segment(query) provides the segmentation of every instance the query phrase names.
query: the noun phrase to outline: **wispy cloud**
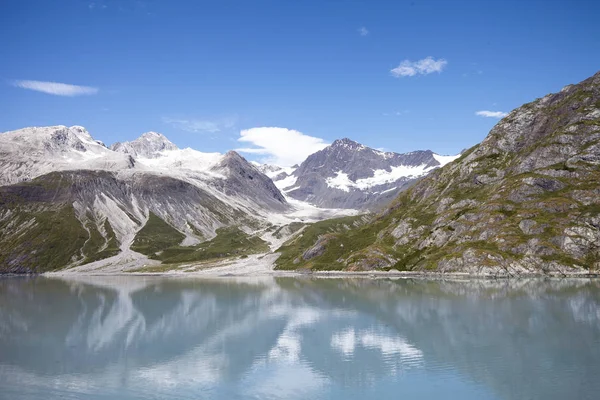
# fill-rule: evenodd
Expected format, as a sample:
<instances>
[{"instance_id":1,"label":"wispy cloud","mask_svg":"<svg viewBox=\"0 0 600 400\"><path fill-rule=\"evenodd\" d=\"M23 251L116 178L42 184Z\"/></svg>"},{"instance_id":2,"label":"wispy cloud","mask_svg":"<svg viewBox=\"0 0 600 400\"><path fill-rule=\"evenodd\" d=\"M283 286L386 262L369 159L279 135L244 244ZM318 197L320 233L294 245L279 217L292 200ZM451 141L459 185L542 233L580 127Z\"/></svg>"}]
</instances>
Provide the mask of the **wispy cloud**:
<instances>
[{"instance_id":1,"label":"wispy cloud","mask_svg":"<svg viewBox=\"0 0 600 400\"><path fill-rule=\"evenodd\" d=\"M417 61L404 60L395 68L390 71L394 77L411 77L417 75L427 75L436 72L440 73L448 63L445 59L440 59L436 60L431 57L427 57Z\"/></svg>"},{"instance_id":2,"label":"wispy cloud","mask_svg":"<svg viewBox=\"0 0 600 400\"><path fill-rule=\"evenodd\" d=\"M328 145L323 139L306 135L298 131L279 127L257 127L240 131L239 142L249 143L255 146L251 148L241 148L235 150L245 153L263 155L262 162L274 164L282 166L290 166L300 163L305 160L307 156L322 149Z\"/></svg>"},{"instance_id":3,"label":"wispy cloud","mask_svg":"<svg viewBox=\"0 0 600 400\"><path fill-rule=\"evenodd\" d=\"M92 95L98 93L99 89L94 87L82 86L63 83L42 81L26 80L18 80L13 82L12 81L13 86L45 93L53 95L64 96L71 96L69 97L84 95Z\"/></svg>"},{"instance_id":4,"label":"wispy cloud","mask_svg":"<svg viewBox=\"0 0 600 400\"><path fill-rule=\"evenodd\" d=\"M508 113L499 111L493 111L483 110L481 111L477 111L475 114L478 116L486 117L491 118L502 118L508 115Z\"/></svg>"},{"instance_id":5,"label":"wispy cloud","mask_svg":"<svg viewBox=\"0 0 600 400\"><path fill-rule=\"evenodd\" d=\"M217 133L235 126L236 121L236 117L230 117L213 120L190 118L180 118L162 117L163 122L181 130L194 133Z\"/></svg>"},{"instance_id":6,"label":"wispy cloud","mask_svg":"<svg viewBox=\"0 0 600 400\"><path fill-rule=\"evenodd\" d=\"M91 2L88 4L88 8L91 10L96 9L106 9L107 7L107 5L99 2L99 1L97 2Z\"/></svg>"},{"instance_id":7,"label":"wispy cloud","mask_svg":"<svg viewBox=\"0 0 600 400\"><path fill-rule=\"evenodd\" d=\"M369 30L365 27L363 26L358 29L358 34L359 32L360 36L367 36L369 34Z\"/></svg>"},{"instance_id":8,"label":"wispy cloud","mask_svg":"<svg viewBox=\"0 0 600 400\"><path fill-rule=\"evenodd\" d=\"M383 113L383 116L401 116L409 113L411 111L409 110L398 110L400 111L388 112Z\"/></svg>"}]
</instances>

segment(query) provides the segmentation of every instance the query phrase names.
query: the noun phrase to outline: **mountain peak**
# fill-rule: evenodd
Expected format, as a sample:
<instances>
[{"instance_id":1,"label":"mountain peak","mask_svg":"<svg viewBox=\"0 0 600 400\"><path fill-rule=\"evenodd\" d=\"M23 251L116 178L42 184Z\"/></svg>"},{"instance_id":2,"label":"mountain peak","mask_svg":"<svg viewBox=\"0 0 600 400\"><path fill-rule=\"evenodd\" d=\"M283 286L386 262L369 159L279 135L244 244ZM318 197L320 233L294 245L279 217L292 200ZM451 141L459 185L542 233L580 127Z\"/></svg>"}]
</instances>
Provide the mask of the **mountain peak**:
<instances>
[{"instance_id":1,"label":"mountain peak","mask_svg":"<svg viewBox=\"0 0 600 400\"><path fill-rule=\"evenodd\" d=\"M347 138L343 138L334 141L331 145L311 155L296 169L287 175L276 175L281 182L291 174L297 179L293 181L293 189L288 189L286 194L295 199L310 202L320 207L365 209L378 206L391 198L399 191L408 187L415 181L447 161L442 157L438 160L431 151L416 151L403 154L376 150Z\"/></svg>"},{"instance_id":2,"label":"mountain peak","mask_svg":"<svg viewBox=\"0 0 600 400\"><path fill-rule=\"evenodd\" d=\"M333 142L330 147L333 148L344 148L354 150L361 150L366 148L367 147L359 143L348 138L341 138L343 139L338 139Z\"/></svg>"},{"instance_id":3,"label":"mountain peak","mask_svg":"<svg viewBox=\"0 0 600 400\"><path fill-rule=\"evenodd\" d=\"M5 141L11 141L19 143L30 148L43 148L45 152L53 153L74 150L84 152L99 144L84 127L78 126L69 127L62 125L54 126L29 127L9 132L3 134Z\"/></svg>"},{"instance_id":4,"label":"mountain peak","mask_svg":"<svg viewBox=\"0 0 600 400\"><path fill-rule=\"evenodd\" d=\"M235 158L239 159L239 158L243 159L243 157L237 152L233 150L229 150L224 156L225 158L229 158L230 159Z\"/></svg>"},{"instance_id":5,"label":"mountain peak","mask_svg":"<svg viewBox=\"0 0 600 400\"><path fill-rule=\"evenodd\" d=\"M143 133L138 139L135 140L145 139L143 140L151 140L160 139L168 141L168 140L163 134L153 131Z\"/></svg>"},{"instance_id":6,"label":"mountain peak","mask_svg":"<svg viewBox=\"0 0 600 400\"><path fill-rule=\"evenodd\" d=\"M153 158L159 157L159 152L171 150L177 150L178 148L175 144L170 141L161 133L151 131L142 134L141 136L134 140L129 142L117 142L109 147L114 151L115 151L131 155L136 157Z\"/></svg>"}]
</instances>

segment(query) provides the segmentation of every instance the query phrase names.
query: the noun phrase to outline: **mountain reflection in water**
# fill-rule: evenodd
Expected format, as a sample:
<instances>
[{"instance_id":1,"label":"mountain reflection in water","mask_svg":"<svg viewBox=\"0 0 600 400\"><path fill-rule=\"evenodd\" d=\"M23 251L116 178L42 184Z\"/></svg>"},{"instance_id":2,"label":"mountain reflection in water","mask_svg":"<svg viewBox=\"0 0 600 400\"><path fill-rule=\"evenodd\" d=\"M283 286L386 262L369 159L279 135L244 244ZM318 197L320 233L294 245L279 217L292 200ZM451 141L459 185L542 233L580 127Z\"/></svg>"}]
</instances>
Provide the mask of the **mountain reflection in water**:
<instances>
[{"instance_id":1,"label":"mountain reflection in water","mask_svg":"<svg viewBox=\"0 0 600 400\"><path fill-rule=\"evenodd\" d=\"M448 397L482 399L538 399L595 398L600 389L600 289L597 281L583 280L447 281L371 279L252 278L178 279L153 277L79 277L66 280L54 278L12 278L0 279L0 398L136 398L397 398L401 396L425 398Z\"/></svg>"}]
</instances>

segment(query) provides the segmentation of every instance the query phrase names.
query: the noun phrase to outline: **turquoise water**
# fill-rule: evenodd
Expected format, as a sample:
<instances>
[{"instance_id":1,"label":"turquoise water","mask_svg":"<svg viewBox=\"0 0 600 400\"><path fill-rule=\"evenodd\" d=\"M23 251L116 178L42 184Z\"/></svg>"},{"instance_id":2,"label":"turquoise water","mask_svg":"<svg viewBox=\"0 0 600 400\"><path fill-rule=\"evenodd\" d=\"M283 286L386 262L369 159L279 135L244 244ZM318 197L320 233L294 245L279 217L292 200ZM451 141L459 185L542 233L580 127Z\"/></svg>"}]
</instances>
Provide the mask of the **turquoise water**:
<instances>
[{"instance_id":1,"label":"turquoise water","mask_svg":"<svg viewBox=\"0 0 600 400\"><path fill-rule=\"evenodd\" d=\"M180 279L149 277L89 277L65 280L52 278L0 278L0 399L441 399L600 399L600 282L585 280L446 281L371 279L252 278Z\"/></svg>"}]
</instances>

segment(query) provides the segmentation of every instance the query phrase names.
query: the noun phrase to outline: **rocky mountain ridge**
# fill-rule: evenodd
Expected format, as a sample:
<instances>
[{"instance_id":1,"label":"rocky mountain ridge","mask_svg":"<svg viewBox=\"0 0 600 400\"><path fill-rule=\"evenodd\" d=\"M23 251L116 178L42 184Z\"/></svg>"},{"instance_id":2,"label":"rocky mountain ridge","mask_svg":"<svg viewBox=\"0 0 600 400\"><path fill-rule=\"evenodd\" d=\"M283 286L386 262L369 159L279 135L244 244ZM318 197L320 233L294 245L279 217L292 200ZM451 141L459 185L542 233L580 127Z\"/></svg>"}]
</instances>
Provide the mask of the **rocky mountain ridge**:
<instances>
[{"instance_id":1,"label":"rocky mountain ridge","mask_svg":"<svg viewBox=\"0 0 600 400\"><path fill-rule=\"evenodd\" d=\"M278 187L285 192L287 196L322 207L329 207L359 209L373 209L383 205L390 201L400 192L409 187L418 179L455 158L458 156L440 156L428 150L402 154L375 150L347 138L336 140L329 146L311 155L296 168L291 170L268 171Z\"/></svg>"},{"instance_id":2,"label":"rocky mountain ridge","mask_svg":"<svg viewBox=\"0 0 600 400\"><path fill-rule=\"evenodd\" d=\"M600 265L600 72L578 84L566 86L559 93L551 94L515 109L492 129L484 141L463 153L459 159L433 172L399 196L379 214L367 220L348 219L318 223L281 248L282 255L278 261L279 268L292 268L362 270L387 269L503 275L535 273L566 274L599 271Z\"/></svg>"},{"instance_id":3,"label":"rocky mountain ridge","mask_svg":"<svg viewBox=\"0 0 600 400\"><path fill-rule=\"evenodd\" d=\"M33 179L38 176L55 171L79 169L98 170L118 170L125 171L135 167L135 160L129 155L112 151L98 141L94 140L84 127L76 126L70 127L62 126L52 126L48 127L30 127L0 134L0 185L16 183Z\"/></svg>"}]
</instances>

